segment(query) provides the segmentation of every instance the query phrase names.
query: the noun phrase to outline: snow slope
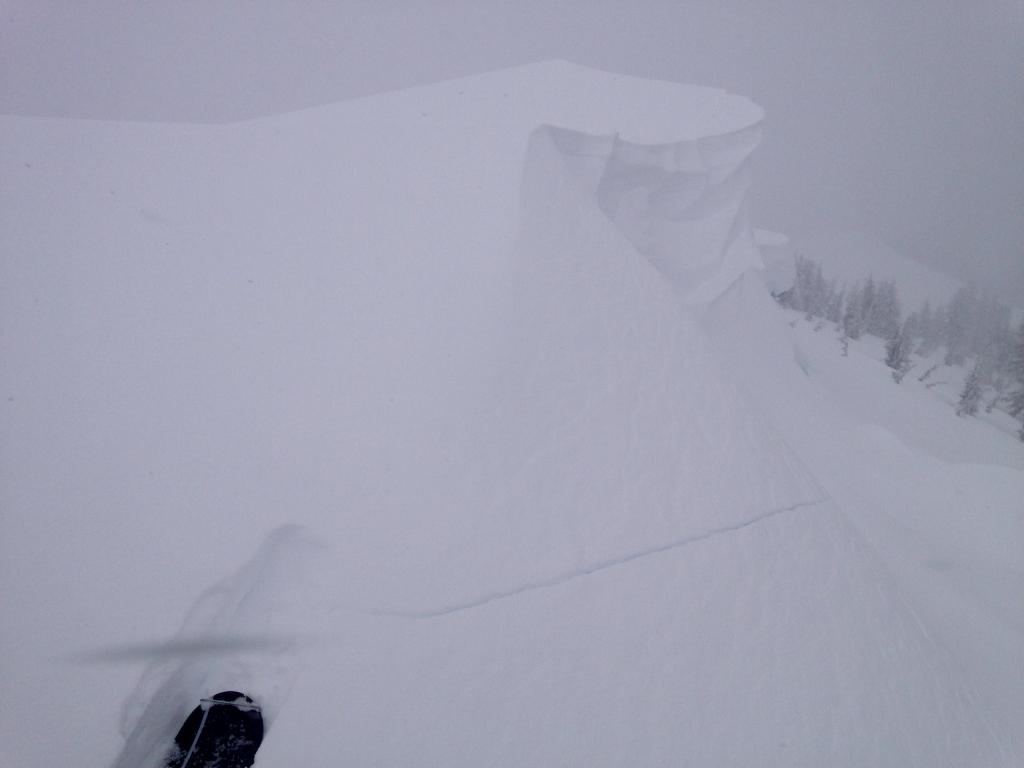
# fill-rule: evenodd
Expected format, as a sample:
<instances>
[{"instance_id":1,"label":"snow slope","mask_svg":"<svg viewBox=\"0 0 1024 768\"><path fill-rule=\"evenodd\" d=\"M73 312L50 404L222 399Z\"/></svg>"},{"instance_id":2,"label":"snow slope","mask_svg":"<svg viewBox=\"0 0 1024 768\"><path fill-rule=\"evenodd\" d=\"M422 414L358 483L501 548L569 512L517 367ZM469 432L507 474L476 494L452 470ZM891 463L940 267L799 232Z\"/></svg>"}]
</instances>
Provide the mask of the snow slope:
<instances>
[{"instance_id":1,"label":"snow slope","mask_svg":"<svg viewBox=\"0 0 1024 768\"><path fill-rule=\"evenodd\" d=\"M867 335L849 344L848 356L841 355L837 329L831 323L805 322L801 313L786 312L800 348L807 357L809 374L841 407L853 422L873 424L890 430L916 454L924 454L951 464L980 464L1011 467L1024 471L1024 452L1019 439L1020 421L1000 409L988 414L983 408L972 418L955 418L959 395L963 388L968 367L943 365L944 348L925 358L913 355L912 365L899 387L894 387L890 368L885 366L885 340ZM991 392L986 390L984 404L990 403Z\"/></svg>"},{"instance_id":2,"label":"snow slope","mask_svg":"<svg viewBox=\"0 0 1024 768\"><path fill-rule=\"evenodd\" d=\"M897 386L884 366L867 353L871 340L851 344L849 357L841 357L837 339L795 320L796 334L781 319L794 313L777 313L773 322L765 322L772 304L758 275L747 275L711 306L705 320L720 360L745 381L751 382L750 393L870 545L887 570L917 623L965 681L971 709L984 721L999 749L1000 758L964 758L968 764L1015 764L1023 745L1018 724L1024 711L1024 618L1019 597L1024 587L1024 517L1020 502L1024 489L1024 452L1020 443L993 426L953 416L952 409L906 379ZM939 762L956 764L948 755Z\"/></svg>"},{"instance_id":3,"label":"snow slope","mask_svg":"<svg viewBox=\"0 0 1024 768\"><path fill-rule=\"evenodd\" d=\"M4 118L0 120L3 278L4 573L2 650L5 690L3 751L13 765L55 765L75 759L137 765L196 699L235 680L268 708L270 726L258 764L355 765L1013 765L1023 750L1007 715L1019 701L1005 682L994 695L968 660L977 645L920 611L928 590L908 591L848 486L875 469L870 449L850 474L814 455L841 452L839 437L799 410L806 395L782 384L800 373L786 326L754 276L759 260L745 209L746 159L757 144L761 111L747 100L709 89L639 81L555 61L233 126L201 127ZM59 690L74 714L54 733L53 699L37 692ZM826 419L844 418L818 391ZM1000 603L979 633L1004 620ZM122 700L126 742L115 731Z\"/></svg>"}]
</instances>

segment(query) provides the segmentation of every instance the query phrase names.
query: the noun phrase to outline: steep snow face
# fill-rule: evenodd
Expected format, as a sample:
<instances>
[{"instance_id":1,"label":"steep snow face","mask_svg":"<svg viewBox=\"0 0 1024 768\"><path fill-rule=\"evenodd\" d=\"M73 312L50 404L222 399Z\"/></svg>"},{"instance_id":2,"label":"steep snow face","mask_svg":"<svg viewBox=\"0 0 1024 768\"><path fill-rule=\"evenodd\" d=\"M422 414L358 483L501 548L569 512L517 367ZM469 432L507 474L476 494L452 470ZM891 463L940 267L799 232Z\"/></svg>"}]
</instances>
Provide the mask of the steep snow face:
<instances>
[{"instance_id":1,"label":"steep snow face","mask_svg":"<svg viewBox=\"0 0 1024 768\"><path fill-rule=\"evenodd\" d=\"M431 536L402 534L401 561L384 552L368 563L358 550L347 554L345 561L371 568L379 584L386 561L397 578L392 602L410 612L439 611L522 590L526 586L557 582L608 564L750 522L766 514L820 500L821 493L762 418L747 405L734 381L721 373L678 290L683 273L667 276L646 259L602 208L595 190L578 178L577 156L565 156L546 128L534 133L525 157L519 233L505 259L501 295L485 317L498 334L488 355L472 351L477 380L472 394L475 418L466 424L463 412L432 416L444 452L422 453L399 487L388 490L388 508L403 518L413 508L429 522ZM459 371L464 350L451 353ZM366 525L381 529L379 513Z\"/></svg>"},{"instance_id":2,"label":"steep snow face","mask_svg":"<svg viewBox=\"0 0 1024 768\"><path fill-rule=\"evenodd\" d=\"M16 765L58 765L90 752L131 764L177 730L174 714L213 689L245 688L272 716L261 758L273 763L512 765L734 764L885 765L997 764L999 745L979 719L952 663L916 622L872 552L731 371L726 340L706 335L699 314L756 257L744 211L745 159L756 144L760 109L720 91L640 81L555 62L221 128L4 119L0 176L5 262L3 428L19 451L4 459L5 561L18 579L4 599L2 644L15 720L3 745ZM135 669L55 666L54 657L131 642L108 657L158 656L127 703L127 745L114 738L118 702L135 682ZM731 329L769 327L773 308L751 301ZM331 554L313 557L303 536L266 533L284 523L304 524ZM38 690L61 690L66 731L50 734L53 701ZM784 337L757 352L792 359Z\"/></svg>"},{"instance_id":3,"label":"steep snow face","mask_svg":"<svg viewBox=\"0 0 1024 768\"><path fill-rule=\"evenodd\" d=\"M531 144L531 153L545 152L538 144L549 140L564 157L558 167L572 174L578 184L595 196L600 208L632 245L670 279L682 298L693 305L711 301L744 271L761 263L746 213L745 200L749 183L746 161L759 142L760 130L756 125L730 133L658 145L643 145L623 140L618 136L599 137L555 127L543 129ZM526 198L526 206L539 204L535 195Z\"/></svg>"}]
</instances>

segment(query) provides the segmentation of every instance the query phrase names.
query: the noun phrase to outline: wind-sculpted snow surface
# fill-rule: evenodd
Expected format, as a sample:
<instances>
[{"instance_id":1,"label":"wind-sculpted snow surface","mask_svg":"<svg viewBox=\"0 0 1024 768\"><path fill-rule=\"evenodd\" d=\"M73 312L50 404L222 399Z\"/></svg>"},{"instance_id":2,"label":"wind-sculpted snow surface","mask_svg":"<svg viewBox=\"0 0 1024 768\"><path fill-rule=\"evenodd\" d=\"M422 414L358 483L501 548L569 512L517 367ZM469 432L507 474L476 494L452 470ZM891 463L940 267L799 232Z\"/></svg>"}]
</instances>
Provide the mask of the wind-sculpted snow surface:
<instances>
[{"instance_id":1,"label":"wind-sculpted snow surface","mask_svg":"<svg viewBox=\"0 0 1024 768\"><path fill-rule=\"evenodd\" d=\"M875 555L776 428L771 416L702 325L705 311L759 261L745 212L746 160L759 139L760 109L721 91L625 78L554 62L242 124L214 128L4 119L1 123L5 303L4 429L22 449L4 463L9 538L27 544L7 558L22 580L4 599L10 624L38 639L30 648L5 630L1 652L16 663L9 690L20 720L7 744L17 765L81 763L83 745L114 760L121 745L97 736L135 672L118 667L53 668L53 656L155 662L127 704L129 741L116 766L126 768L174 732L195 697L224 689L244 690L266 705L270 727L259 757L269 765L999 765L1000 736L979 719L956 664L922 627ZM291 534L278 534L224 586L205 591L282 522L305 524L329 545L330 558L309 557ZM32 696L41 686L81 705L63 737L34 741L53 701ZM753 301L743 322L767 327L771 311ZM202 595L181 633L175 631L196 594Z\"/></svg>"},{"instance_id":2,"label":"wind-sculpted snow surface","mask_svg":"<svg viewBox=\"0 0 1024 768\"><path fill-rule=\"evenodd\" d=\"M594 190L580 180L577 170L543 127L533 134L526 153L521 196L521 224L501 280L504 295L491 306L487 323L497 329L491 352L473 359L486 367L472 397L481 404L471 425L456 411L434 427L445 444L443 452L417 457L417 466L391 494L404 496L393 505L402 516L413 510L427 519L443 551L423 545L431 539L407 539L392 605L396 610L431 611L438 605L470 603L635 553L754 519L762 513L819 498L821 493L727 376L722 376L680 295L683 269L668 278L634 247L600 205ZM348 552L346 562L361 563L359 552ZM417 484L420 472L428 474L430 486ZM719 245L725 250L732 243L723 232ZM716 248L707 262L721 261ZM371 565L379 576L380 558Z\"/></svg>"},{"instance_id":3,"label":"wind-sculpted snow surface","mask_svg":"<svg viewBox=\"0 0 1024 768\"><path fill-rule=\"evenodd\" d=\"M562 162L540 163L572 177L636 249L667 275L688 304L706 303L716 297L747 269L761 264L746 212L746 193L749 183L746 161L760 140L760 128L757 124L725 134L656 145L635 144L616 135L602 137L556 127L539 130L532 140L528 171L537 162L531 156L547 152L540 144L551 143L557 150ZM545 181L534 180L532 189L543 190ZM540 205L535 193L525 206ZM559 214L554 212L546 214L553 219Z\"/></svg>"},{"instance_id":4,"label":"wind-sculpted snow surface","mask_svg":"<svg viewBox=\"0 0 1024 768\"><path fill-rule=\"evenodd\" d=\"M467 610L425 619L336 615L334 643L312 651L292 701L336 701L336 707L285 708L262 756L272 765L300 753L308 765L338 761L361 765L591 765L595 766L756 765L924 766L1013 765L979 717L973 695L957 681L949 659L927 637L857 533L833 505L823 504L779 514L745 527L543 589L534 590Z\"/></svg>"}]
</instances>

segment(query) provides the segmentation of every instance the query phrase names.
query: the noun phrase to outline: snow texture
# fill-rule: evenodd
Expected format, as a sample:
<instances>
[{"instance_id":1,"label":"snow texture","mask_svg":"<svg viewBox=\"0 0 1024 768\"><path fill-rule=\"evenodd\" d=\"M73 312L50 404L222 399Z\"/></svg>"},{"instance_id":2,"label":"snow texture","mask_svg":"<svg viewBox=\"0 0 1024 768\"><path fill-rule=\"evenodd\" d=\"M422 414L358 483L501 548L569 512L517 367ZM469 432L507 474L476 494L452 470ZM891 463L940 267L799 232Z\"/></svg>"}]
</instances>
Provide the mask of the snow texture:
<instances>
[{"instance_id":1,"label":"snow texture","mask_svg":"<svg viewBox=\"0 0 1024 768\"><path fill-rule=\"evenodd\" d=\"M642 81L555 61L222 128L0 118L4 302L3 430L17 447L3 462L7 573L1 652L9 697L2 748L13 765L109 762L120 768L150 765L200 697L225 689L246 691L263 707L268 726L259 765L1014 765L1024 754L1013 716L1021 711L1020 623L1010 606L1020 575L1019 471L1006 466L979 532L962 552L951 533L972 528L947 498L948 468L835 406L845 395L823 386L764 287L745 197L762 111L748 100L716 90ZM123 742L108 726L143 657L151 661L124 705ZM37 690L63 690L60 734L48 726L53 699ZM925 539L925 513L939 502L939 532ZM964 468L965 487L995 467ZM912 564L957 563L952 573ZM995 585L988 604L972 590Z\"/></svg>"},{"instance_id":2,"label":"snow texture","mask_svg":"<svg viewBox=\"0 0 1024 768\"><path fill-rule=\"evenodd\" d=\"M321 547L292 525L273 530L252 560L237 571L203 592L190 610L177 637L161 649L146 649L152 659L134 692L127 698L123 710L121 730L127 744L113 765L117 768L162 764L170 745L168 737L195 707L198 695L237 686L259 703L265 727L269 728L286 700L297 673L297 649L304 637L298 634L305 625L308 633L311 613L302 611L316 591L308 577L313 563L322 555Z\"/></svg>"}]
</instances>

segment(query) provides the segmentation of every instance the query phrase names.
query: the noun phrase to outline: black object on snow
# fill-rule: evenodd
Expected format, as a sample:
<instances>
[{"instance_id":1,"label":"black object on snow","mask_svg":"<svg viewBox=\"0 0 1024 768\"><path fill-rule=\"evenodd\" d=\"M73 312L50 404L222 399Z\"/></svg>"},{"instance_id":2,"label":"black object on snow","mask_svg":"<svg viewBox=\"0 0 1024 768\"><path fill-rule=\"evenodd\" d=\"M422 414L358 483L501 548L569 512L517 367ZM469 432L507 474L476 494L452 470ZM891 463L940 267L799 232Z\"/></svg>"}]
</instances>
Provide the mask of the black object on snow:
<instances>
[{"instance_id":1,"label":"black object on snow","mask_svg":"<svg viewBox=\"0 0 1024 768\"><path fill-rule=\"evenodd\" d=\"M255 756L263 737L263 724L261 710L248 696L236 691L224 691L202 701L185 721L175 738L175 746L168 757L166 764L167 768L248 768L255 762Z\"/></svg>"}]
</instances>

